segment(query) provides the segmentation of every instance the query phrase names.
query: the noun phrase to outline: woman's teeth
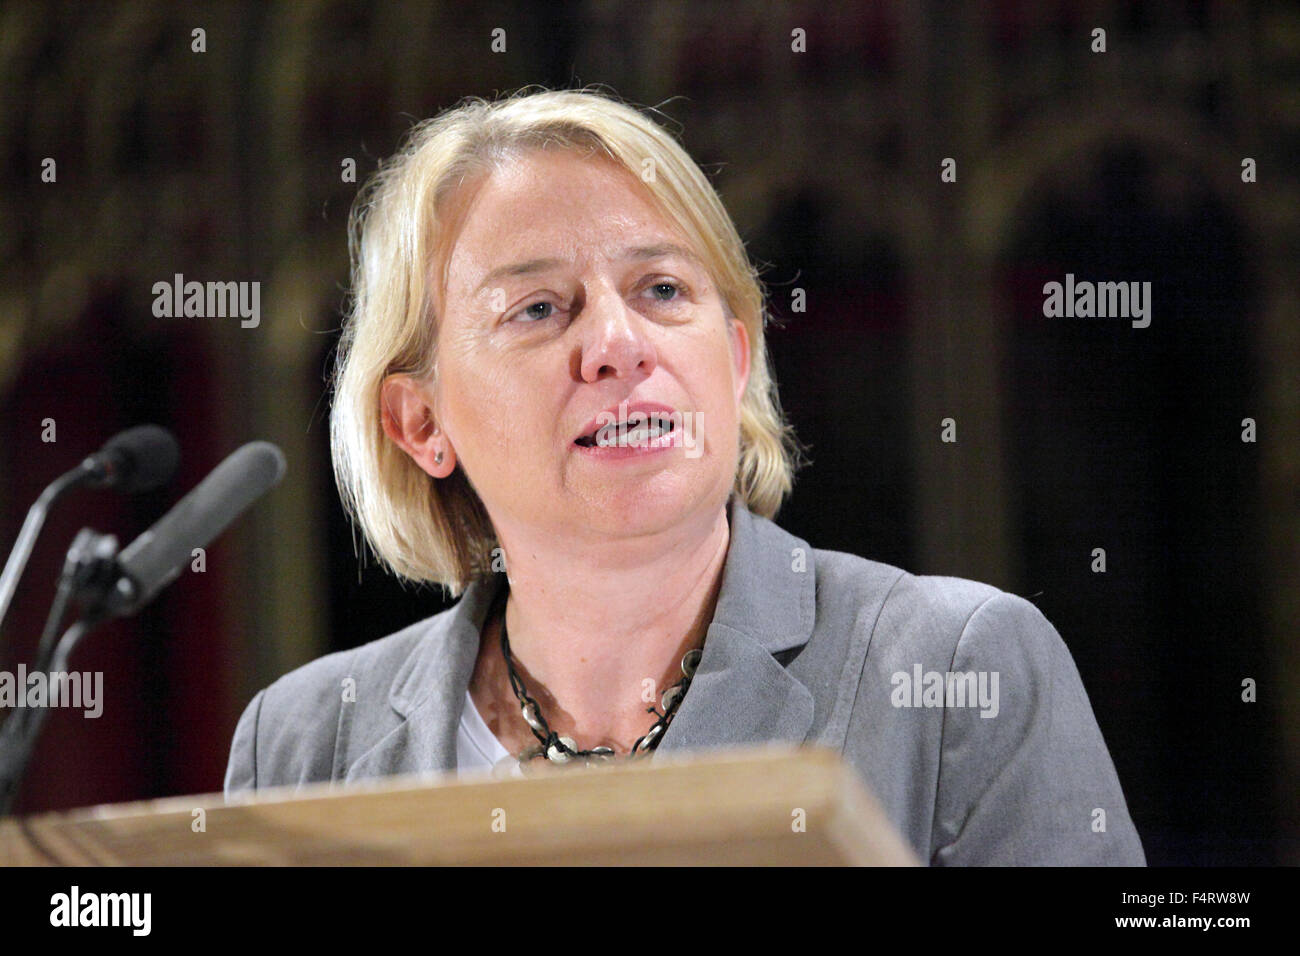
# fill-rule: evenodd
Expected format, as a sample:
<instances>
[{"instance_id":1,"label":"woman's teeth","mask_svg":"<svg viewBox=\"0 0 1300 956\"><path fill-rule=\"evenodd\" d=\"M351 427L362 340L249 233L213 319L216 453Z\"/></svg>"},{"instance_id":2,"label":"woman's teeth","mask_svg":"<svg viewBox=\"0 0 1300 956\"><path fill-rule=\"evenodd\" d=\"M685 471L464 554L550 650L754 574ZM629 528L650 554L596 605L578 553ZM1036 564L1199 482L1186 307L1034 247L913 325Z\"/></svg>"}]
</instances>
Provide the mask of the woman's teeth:
<instances>
[{"instance_id":1,"label":"woman's teeth","mask_svg":"<svg viewBox=\"0 0 1300 956\"><path fill-rule=\"evenodd\" d=\"M630 427L626 424L601 426L592 436L585 436L576 442L583 447L643 447L664 434L674 431L676 426L670 418L658 418L648 422L640 421Z\"/></svg>"},{"instance_id":2,"label":"woman's teeth","mask_svg":"<svg viewBox=\"0 0 1300 956\"><path fill-rule=\"evenodd\" d=\"M665 429L659 424L652 425L639 425L631 429L619 430L604 434L598 433L597 444L601 447L635 447L647 443L665 433Z\"/></svg>"}]
</instances>

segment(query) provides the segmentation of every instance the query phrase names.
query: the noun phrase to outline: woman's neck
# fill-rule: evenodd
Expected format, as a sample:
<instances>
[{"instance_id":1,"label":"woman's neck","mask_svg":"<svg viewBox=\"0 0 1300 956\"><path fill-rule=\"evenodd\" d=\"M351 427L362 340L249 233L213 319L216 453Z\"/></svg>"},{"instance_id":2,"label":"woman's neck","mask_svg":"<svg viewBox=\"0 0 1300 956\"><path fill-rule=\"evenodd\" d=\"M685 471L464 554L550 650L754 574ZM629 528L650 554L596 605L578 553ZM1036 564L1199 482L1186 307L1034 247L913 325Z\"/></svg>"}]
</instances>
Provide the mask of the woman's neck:
<instances>
[{"instance_id":1,"label":"woman's neck","mask_svg":"<svg viewBox=\"0 0 1300 956\"><path fill-rule=\"evenodd\" d=\"M713 616L730 539L726 509L720 509L706 524L679 525L655 541L652 535L638 540L630 553L625 542L610 552L619 556L619 564L611 568L607 555L549 552L524 541L504 539L511 586L505 614L511 652L517 673L554 731L575 740L580 750L605 745L623 754L655 721L646 708L659 705L663 692L681 680L680 661L687 650L701 645ZM490 621L484 632L470 689L477 708L504 746L514 752L536 742L520 714L501 655L499 621Z\"/></svg>"}]
</instances>

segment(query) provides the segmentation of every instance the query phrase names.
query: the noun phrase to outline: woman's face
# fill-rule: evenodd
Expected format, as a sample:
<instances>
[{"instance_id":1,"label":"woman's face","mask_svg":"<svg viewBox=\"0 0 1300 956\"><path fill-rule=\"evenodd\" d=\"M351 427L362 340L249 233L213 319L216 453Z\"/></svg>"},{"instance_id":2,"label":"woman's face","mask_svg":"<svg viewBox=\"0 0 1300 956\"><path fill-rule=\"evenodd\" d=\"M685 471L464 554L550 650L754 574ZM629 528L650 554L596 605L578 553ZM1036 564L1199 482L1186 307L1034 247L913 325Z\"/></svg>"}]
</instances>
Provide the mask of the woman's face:
<instances>
[{"instance_id":1,"label":"woman's face","mask_svg":"<svg viewBox=\"0 0 1300 956\"><path fill-rule=\"evenodd\" d=\"M431 473L442 474L458 459L500 533L521 527L550 534L645 535L695 518L707 522L727 500L737 470L740 402L749 372L749 341L742 322L727 317L717 288L682 236L655 208L642 183L614 164L561 151L535 151L487 177L459 199L461 230L450 253L438 339L437 375L431 405L445 439L444 465ZM668 425L673 429L657 438L637 425Z\"/></svg>"}]
</instances>

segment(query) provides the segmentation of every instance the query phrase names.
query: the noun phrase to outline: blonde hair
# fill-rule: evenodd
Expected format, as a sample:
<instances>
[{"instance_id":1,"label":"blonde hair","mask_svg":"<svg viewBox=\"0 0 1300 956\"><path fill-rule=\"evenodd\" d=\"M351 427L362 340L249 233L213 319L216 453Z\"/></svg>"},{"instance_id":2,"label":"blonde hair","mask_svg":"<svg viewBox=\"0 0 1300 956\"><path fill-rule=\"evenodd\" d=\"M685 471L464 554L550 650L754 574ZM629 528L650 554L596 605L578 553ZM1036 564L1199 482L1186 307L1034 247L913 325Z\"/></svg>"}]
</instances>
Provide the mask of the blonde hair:
<instances>
[{"instance_id":1,"label":"blonde hair","mask_svg":"<svg viewBox=\"0 0 1300 956\"><path fill-rule=\"evenodd\" d=\"M460 467L444 480L433 479L383 432L380 407L382 383L389 374L406 372L423 379L437 374L437 319L442 291L429 279L444 269L459 224L449 218L453 195L466 182L527 150L559 148L614 161L642 180L667 217L681 229L709 269L730 314L743 322L749 332L751 372L741 405L738 466L733 489L751 511L771 519L791 489L802 450L782 415L762 333L768 320L762 285L730 218L710 182L674 138L648 116L596 89L535 92L526 88L493 103L475 96L412 128L399 152L382 165L358 195L349 220L352 286L334 369L330 435L335 477L344 507L381 563L403 580L439 584L454 597L473 579L491 574L496 536L484 506Z\"/></svg>"}]
</instances>

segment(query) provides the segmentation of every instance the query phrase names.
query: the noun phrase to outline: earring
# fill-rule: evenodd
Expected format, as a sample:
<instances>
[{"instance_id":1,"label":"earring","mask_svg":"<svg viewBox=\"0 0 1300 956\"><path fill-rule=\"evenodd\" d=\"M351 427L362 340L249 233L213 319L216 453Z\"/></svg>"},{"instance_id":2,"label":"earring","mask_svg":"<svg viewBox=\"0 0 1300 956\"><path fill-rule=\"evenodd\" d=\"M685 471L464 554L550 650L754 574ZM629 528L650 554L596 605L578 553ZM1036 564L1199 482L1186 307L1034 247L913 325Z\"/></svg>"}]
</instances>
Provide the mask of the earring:
<instances>
[{"instance_id":1,"label":"earring","mask_svg":"<svg viewBox=\"0 0 1300 956\"><path fill-rule=\"evenodd\" d=\"M444 456L442 450L436 453L434 460L435 465L440 465L443 461Z\"/></svg>"}]
</instances>

